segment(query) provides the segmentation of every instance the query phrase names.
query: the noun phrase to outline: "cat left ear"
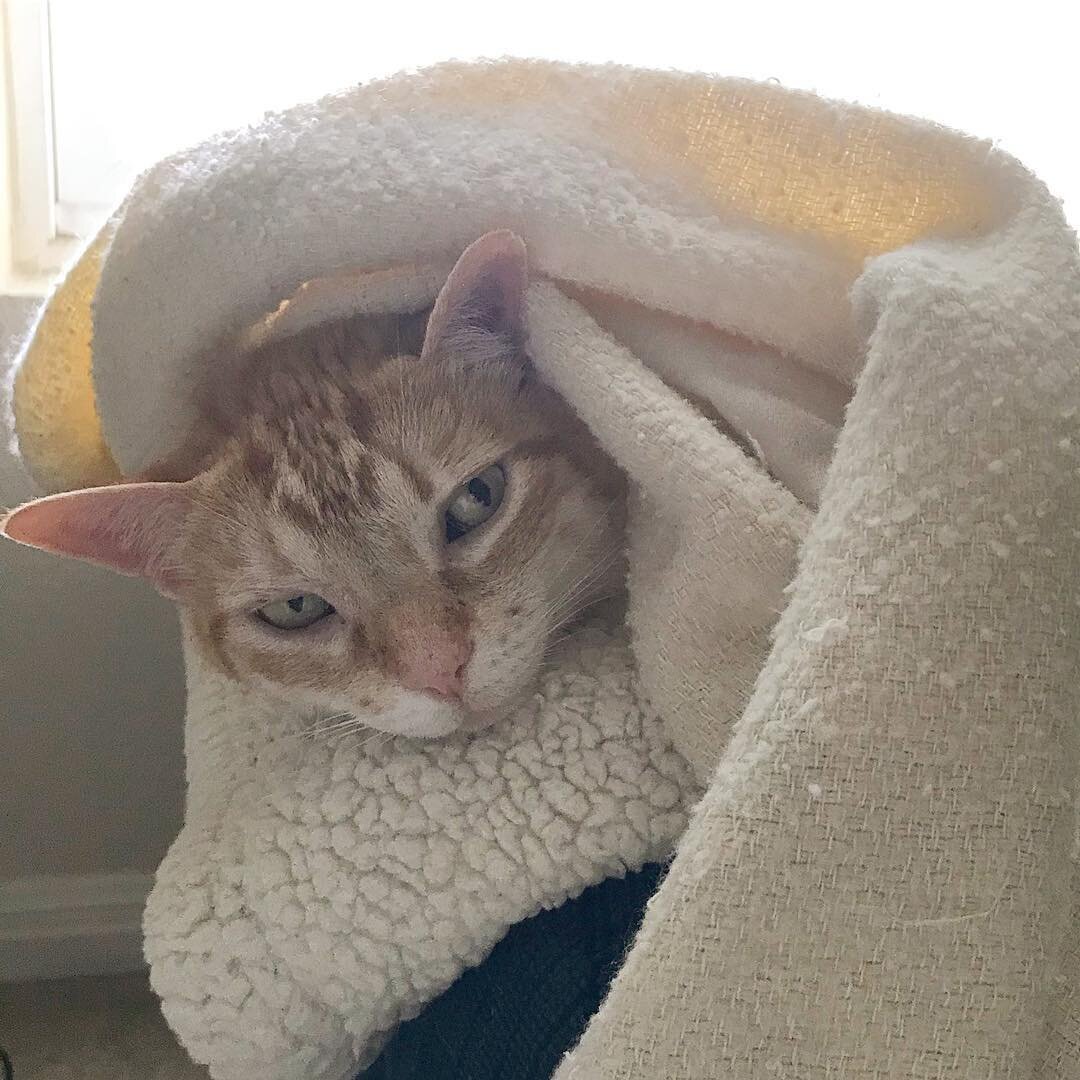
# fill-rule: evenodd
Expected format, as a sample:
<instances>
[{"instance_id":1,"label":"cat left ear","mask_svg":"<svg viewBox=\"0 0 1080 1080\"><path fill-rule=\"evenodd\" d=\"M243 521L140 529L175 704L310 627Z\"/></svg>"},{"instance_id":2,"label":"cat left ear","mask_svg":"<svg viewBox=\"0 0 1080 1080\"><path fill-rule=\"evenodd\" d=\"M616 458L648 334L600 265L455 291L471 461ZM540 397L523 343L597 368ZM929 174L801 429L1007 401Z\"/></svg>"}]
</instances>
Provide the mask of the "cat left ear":
<instances>
[{"instance_id":1,"label":"cat left ear","mask_svg":"<svg viewBox=\"0 0 1080 1080\"><path fill-rule=\"evenodd\" d=\"M176 541L192 504L183 483L134 483L75 491L42 498L17 508L0 521L0 533L22 544L106 566L123 574L147 578L166 596L175 597L183 581L173 556Z\"/></svg>"},{"instance_id":2,"label":"cat left ear","mask_svg":"<svg viewBox=\"0 0 1080 1080\"><path fill-rule=\"evenodd\" d=\"M469 246L459 258L442 289L428 320L421 359L438 357L473 365L518 359L522 358L525 339L525 297L527 285L527 264L525 243L509 229L486 233Z\"/></svg>"}]
</instances>

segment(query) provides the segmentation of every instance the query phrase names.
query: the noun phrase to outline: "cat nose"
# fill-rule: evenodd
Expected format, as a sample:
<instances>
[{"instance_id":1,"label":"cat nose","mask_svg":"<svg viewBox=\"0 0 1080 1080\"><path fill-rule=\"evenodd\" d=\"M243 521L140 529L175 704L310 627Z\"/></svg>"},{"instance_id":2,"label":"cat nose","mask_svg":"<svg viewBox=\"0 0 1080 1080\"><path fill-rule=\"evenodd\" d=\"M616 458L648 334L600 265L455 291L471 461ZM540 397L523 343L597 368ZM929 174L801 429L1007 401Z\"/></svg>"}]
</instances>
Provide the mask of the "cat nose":
<instances>
[{"instance_id":1,"label":"cat nose","mask_svg":"<svg viewBox=\"0 0 1080 1080\"><path fill-rule=\"evenodd\" d=\"M411 649L398 657L398 678L404 688L413 691L428 693L440 699L460 701L463 697L465 670L473 652L473 642L463 636L448 635L420 643L415 650Z\"/></svg>"}]
</instances>

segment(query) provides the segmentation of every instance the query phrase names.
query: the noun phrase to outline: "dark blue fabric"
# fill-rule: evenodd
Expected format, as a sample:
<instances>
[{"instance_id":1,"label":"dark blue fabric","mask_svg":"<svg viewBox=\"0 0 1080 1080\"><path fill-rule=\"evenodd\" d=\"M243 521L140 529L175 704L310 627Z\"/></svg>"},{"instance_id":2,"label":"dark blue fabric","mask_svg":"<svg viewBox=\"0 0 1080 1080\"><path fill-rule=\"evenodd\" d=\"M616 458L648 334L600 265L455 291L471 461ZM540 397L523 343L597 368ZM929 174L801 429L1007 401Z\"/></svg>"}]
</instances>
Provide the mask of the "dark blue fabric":
<instances>
[{"instance_id":1,"label":"dark blue fabric","mask_svg":"<svg viewBox=\"0 0 1080 1080\"><path fill-rule=\"evenodd\" d=\"M641 921L646 904L661 882L666 866L651 863L638 872L593 886L574 900L515 925L481 965L465 973L416 1018L402 1025L374 1064L360 1074L357 1080L548 1080L563 1054L575 1044L593 1013L598 1009Z\"/></svg>"}]
</instances>

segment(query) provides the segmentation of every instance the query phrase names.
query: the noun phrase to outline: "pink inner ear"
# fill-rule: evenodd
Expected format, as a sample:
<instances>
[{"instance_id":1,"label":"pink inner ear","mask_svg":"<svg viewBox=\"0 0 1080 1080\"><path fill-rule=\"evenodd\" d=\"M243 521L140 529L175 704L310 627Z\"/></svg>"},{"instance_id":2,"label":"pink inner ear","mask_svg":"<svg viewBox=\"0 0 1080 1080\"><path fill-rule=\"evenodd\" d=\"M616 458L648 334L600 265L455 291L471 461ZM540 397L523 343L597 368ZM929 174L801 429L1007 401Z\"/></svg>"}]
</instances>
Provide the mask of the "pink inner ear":
<instances>
[{"instance_id":1,"label":"pink inner ear","mask_svg":"<svg viewBox=\"0 0 1080 1080\"><path fill-rule=\"evenodd\" d=\"M513 341L524 338L524 314L527 283L526 249L521 239L507 229L485 234L468 247L459 259L440 292L429 319L421 357L428 358L449 340L459 337L464 330L474 333L486 332Z\"/></svg>"},{"instance_id":2,"label":"pink inner ear","mask_svg":"<svg viewBox=\"0 0 1080 1080\"><path fill-rule=\"evenodd\" d=\"M89 489L51 496L26 504L12 512L0 525L1 532L19 543L109 567L121 573L148 578L166 595L174 596L183 579L172 559L174 545L191 504L185 485L176 483L144 483Z\"/></svg>"}]
</instances>

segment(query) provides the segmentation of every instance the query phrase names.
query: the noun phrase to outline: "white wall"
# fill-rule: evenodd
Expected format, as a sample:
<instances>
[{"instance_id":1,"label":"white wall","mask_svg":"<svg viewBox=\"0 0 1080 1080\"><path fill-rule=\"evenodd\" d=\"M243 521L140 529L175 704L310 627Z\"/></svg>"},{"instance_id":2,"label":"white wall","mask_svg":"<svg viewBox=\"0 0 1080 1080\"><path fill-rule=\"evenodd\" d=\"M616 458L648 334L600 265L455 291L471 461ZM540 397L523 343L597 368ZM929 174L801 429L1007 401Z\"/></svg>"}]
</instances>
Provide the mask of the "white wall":
<instances>
[{"instance_id":1,"label":"white wall","mask_svg":"<svg viewBox=\"0 0 1080 1080\"><path fill-rule=\"evenodd\" d=\"M140 963L139 910L152 872L179 826L183 793L182 723L183 690L177 626L171 607L140 582L0 542L0 980L126 969ZM9 435L0 429L0 507L14 505L36 492L8 448ZM34 307L34 302L0 297L0 352L19 335Z\"/></svg>"},{"instance_id":2,"label":"white wall","mask_svg":"<svg viewBox=\"0 0 1080 1080\"><path fill-rule=\"evenodd\" d=\"M140 963L140 908L151 874L179 827L183 796L183 689L177 625L171 608L143 584L0 542L0 979L121 970ZM6 65L0 71L0 293L40 290L42 281L29 282L11 266L12 162L9 119L10 81ZM5 382L9 358L33 314L37 300L0 295L0 386ZM10 450L10 435L0 423L0 510L38 494ZM0 58L6 58L4 18L0 18Z\"/></svg>"}]
</instances>

